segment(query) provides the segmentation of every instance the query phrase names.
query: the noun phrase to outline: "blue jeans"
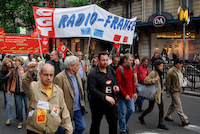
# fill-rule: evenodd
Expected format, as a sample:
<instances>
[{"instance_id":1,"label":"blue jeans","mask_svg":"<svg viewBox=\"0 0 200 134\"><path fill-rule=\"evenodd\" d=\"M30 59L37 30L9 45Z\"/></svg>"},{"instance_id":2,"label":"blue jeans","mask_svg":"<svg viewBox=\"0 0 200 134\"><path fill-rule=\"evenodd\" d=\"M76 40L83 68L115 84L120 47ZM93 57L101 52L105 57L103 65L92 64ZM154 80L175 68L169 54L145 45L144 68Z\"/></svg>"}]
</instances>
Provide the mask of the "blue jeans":
<instances>
[{"instance_id":1,"label":"blue jeans","mask_svg":"<svg viewBox=\"0 0 200 134\"><path fill-rule=\"evenodd\" d=\"M11 96L8 96L6 92L5 91L6 101L6 112L7 120L12 120L12 93L11 91Z\"/></svg>"},{"instance_id":2,"label":"blue jeans","mask_svg":"<svg viewBox=\"0 0 200 134\"><path fill-rule=\"evenodd\" d=\"M22 113L23 108L22 99L24 101L25 107L25 111L27 115L27 111L28 101L26 96L25 93L21 92L22 93L15 93L15 99L16 105L15 103L17 111L17 115L19 122L23 122L23 111Z\"/></svg>"},{"instance_id":3,"label":"blue jeans","mask_svg":"<svg viewBox=\"0 0 200 134\"><path fill-rule=\"evenodd\" d=\"M64 128L60 126L59 126L56 132L54 133L57 134L64 134L65 132L64 133L65 129L66 128Z\"/></svg>"},{"instance_id":4,"label":"blue jeans","mask_svg":"<svg viewBox=\"0 0 200 134\"><path fill-rule=\"evenodd\" d=\"M138 107L138 111L142 111L143 110L142 106L144 101L144 98L140 97L141 88L143 87L143 84L138 83L137 88L137 95L138 95L137 99L135 103L135 106Z\"/></svg>"},{"instance_id":5,"label":"blue jeans","mask_svg":"<svg viewBox=\"0 0 200 134\"><path fill-rule=\"evenodd\" d=\"M82 134L86 127L85 124L84 117L81 110L77 110L79 111L74 111L73 116L73 121L75 122L75 126L74 133L77 134Z\"/></svg>"},{"instance_id":6,"label":"blue jeans","mask_svg":"<svg viewBox=\"0 0 200 134\"><path fill-rule=\"evenodd\" d=\"M126 127L128 123L128 122L132 116L135 110L133 99L133 97L131 100L121 99L118 100L118 106L119 122L119 126L120 132L124 132L126 131ZM127 107L127 111L126 113L126 109Z\"/></svg>"}]
</instances>

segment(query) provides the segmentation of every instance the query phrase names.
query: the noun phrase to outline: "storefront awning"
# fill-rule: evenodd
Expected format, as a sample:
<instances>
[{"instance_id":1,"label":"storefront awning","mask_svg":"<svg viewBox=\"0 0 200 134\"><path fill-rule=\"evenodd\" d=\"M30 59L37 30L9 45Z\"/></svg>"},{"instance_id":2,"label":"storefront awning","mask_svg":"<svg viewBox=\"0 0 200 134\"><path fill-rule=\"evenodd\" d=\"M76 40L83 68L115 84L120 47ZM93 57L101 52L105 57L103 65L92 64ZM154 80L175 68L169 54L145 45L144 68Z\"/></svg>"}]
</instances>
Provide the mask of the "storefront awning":
<instances>
[{"instance_id":1,"label":"storefront awning","mask_svg":"<svg viewBox=\"0 0 200 134\"><path fill-rule=\"evenodd\" d=\"M136 27L140 27L149 26L153 26L153 23L151 22L148 23L136 24ZM168 24L172 23L176 23L180 21L177 19L175 20L169 20L165 23L167 24L168 22ZM196 21L200 20L200 17L192 17L191 16L190 21Z\"/></svg>"}]
</instances>

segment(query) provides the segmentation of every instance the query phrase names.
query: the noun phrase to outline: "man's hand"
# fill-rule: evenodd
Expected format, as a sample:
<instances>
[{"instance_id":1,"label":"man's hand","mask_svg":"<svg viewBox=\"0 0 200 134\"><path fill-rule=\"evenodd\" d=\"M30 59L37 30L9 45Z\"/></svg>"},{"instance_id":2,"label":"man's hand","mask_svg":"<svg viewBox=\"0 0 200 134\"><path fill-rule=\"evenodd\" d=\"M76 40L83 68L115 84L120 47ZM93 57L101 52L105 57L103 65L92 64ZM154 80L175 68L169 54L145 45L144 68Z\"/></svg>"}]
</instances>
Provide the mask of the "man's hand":
<instances>
[{"instance_id":1,"label":"man's hand","mask_svg":"<svg viewBox=\"0 0 200 134\"><path fill-rule=\"evenodd\" d=\"M167 94L167 98L171 97L170 96L170 94Z\"/></svg>"},{"instance_id":2,"label":"man's hand","mask_svg":"<svg viewBox=\"0 0 200 134\"><path fill-rule=\"evenodd\" d=\"M110 97L111 96L106 96L105 98L107 102L110 102L113 106L115 103L115 102L114 98Z\"/></svg>"},{"instance_id":3,"label":"man's hand","mask_svg":"<svg viewBox=\"0 0 200 134\"><path fill-rule=\"evenodd\" d=\"M135 85L137 88L138 82L138 81L135 81Z\"/></svg>"},{"instance_id":4,"label":"man's hand","mask_svg":"<svg viewBox=\"0 0 200 134\"><path fill-rule=\"evenodd\" d=\"M185 78L183 80L187 82L187 77L183 77Z\"/></svg>"},{"instance_id":5,"label":"man's hand","mask_svg":"<svg viewBox=\"0 0 200 134\"><path fill-rule=\"evenodd\" d=\"M134 101L135 100L137 99L137 94L133 94Z\"/></svg>"},{"instance_id":6,"label":"man's hand","mask_svg":"<svg viewBox=\"0 0 200 134\"><path fill-rule=\"evenodd\" d=\"M8 96L11 96L11 92L9 90L7 93Z\"/></svg>"},{"instance_id":7,"label":"man's hand","mask_svg":"<svg viewBox=\"0 0 200 134\"><path fill-rule=\"evenodd\" d=\"M115 92L119 92L119 87L117 86L113 86L114 93Z\"/></svg>"},{"instance_id":8,"label":"man's hand","mask_svg":"<svg viewBox=\"0 0 200 134\"><path fill-rule=\"evenodd\" d=\"M32 77L32 76L34 72L37 68L38 67L38 63L36 62L31 62L29 63L28 64L28 71L27 69L28 73L28 77Z\"/></svg>"},{"instance_id":9,"label":"man's hand","mask_svg":"<svg viewBox=\"0 0 200 134\"><path fill-rule=\"evenodd\" d=\"M124 98L127 100L131 100L130 96L128 95Z\"/></svg>"}]
</instances>

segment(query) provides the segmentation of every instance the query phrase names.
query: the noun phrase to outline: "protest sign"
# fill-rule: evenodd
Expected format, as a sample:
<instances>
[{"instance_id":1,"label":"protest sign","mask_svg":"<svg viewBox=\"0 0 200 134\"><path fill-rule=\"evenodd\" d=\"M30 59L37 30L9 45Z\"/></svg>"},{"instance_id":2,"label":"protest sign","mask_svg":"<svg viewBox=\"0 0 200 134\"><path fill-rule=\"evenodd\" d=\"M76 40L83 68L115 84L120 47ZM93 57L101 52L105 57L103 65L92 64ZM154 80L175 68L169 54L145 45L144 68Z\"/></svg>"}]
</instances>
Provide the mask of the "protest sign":
<instances>
[{"instance_id":1,"label":"protest sign","mask_svg":"<svg viewBox=\"0 0 200 134\"><path fill-rule=\"evenodd\" d=\"M40 53L40 49L39 45L38 38L37 36L29 36L13 35L9 35L4 34L0 35L0 53L32 53ZM39 38L40 42L42 46L42 53L44 54L48 52L48 38Z\"/></svg>"},{"instance_id":2,"label":"protest sign","mask_svg":"<svg viewBox=\"0 0 200 134\"><path fill-rule=\"evenodd\" d=\"M84 6L80 7L66 8L51 8L33 7L33 10L36 24L39 34L43 36L55 38L60 37L58 38L67 37L91 37L112 42L123 44L132 44L133 38L136 22L136 17L132 19L127 19L113 14L94 4L92 5Z\"/></svg>"}]
</instances>

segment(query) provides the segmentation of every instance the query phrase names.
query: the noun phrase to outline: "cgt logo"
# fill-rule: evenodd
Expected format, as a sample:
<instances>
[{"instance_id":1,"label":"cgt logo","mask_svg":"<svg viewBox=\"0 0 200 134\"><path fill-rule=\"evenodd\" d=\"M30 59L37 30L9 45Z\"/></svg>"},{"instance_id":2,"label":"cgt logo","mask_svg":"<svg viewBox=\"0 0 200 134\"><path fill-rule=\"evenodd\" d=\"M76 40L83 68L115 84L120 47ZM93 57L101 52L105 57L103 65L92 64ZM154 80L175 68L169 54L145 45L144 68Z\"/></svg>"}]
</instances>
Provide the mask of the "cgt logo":
<instances>
[{"instance_id":1,"label":"cgt logo","mask_svg":"<svg viewBox=\"0 0 200 134\"><path fill-rule=\"evenodd\" d=\"M47 9L43 8L33 7L34 14L35 18L35 21L37 25L38 30L40 35L45 36L55 36L53 24L53 14L55 9Z\"/></svg>"},{"instance_id":2,"label":"cgt logo","mask_svg":"<svg viewBox=\"0 0 200 134\"><path fill-rule=\"evenodd\" d=\"M166 21L166 18L164 16L160 15L156 16L153 20L153 22L152 22L155 27L163 27L161 26L165 25Z\"/></svg>"}]
</instances>

